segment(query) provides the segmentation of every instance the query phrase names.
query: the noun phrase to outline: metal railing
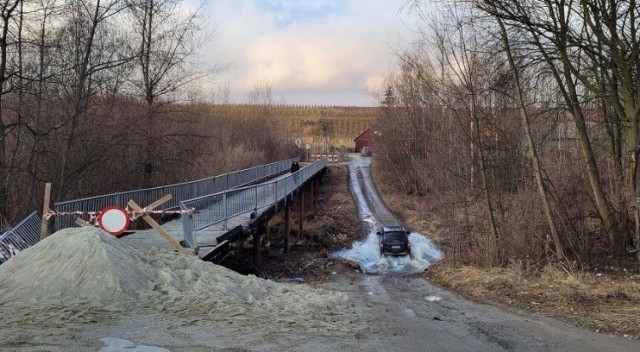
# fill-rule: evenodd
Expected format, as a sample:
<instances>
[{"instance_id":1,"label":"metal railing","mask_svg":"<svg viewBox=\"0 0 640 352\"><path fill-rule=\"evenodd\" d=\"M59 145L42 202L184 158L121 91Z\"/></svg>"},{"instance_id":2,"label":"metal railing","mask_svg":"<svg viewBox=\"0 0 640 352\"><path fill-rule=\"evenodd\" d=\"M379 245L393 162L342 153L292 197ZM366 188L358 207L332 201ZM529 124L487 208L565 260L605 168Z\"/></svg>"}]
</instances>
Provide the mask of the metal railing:
<instances>
[{"instance_id":1,"label":"metal railing","mask_svg":"<svg viewBox=\"0 0 640 352\"><path fill-rule=\"evenodd\" d=\"M197 209L192 215L182 215L184 236L186 243L192 248L197 247L197 239L196 232L217 224L224 223L223 229L227 229L227 222L230 218L276 204L321 170L327 166L327 159L321 159L284 178L275 181L252 186L238 188L185 200L179 202L182 210Z\"/></svg>"},{"instance_id":2,"label":"metal railing","mask_svg":"<svg viewBox=\"0 0 640 352\"><path fill-rule=\"evenodd\" d=\"M8 260L19 253L21 251L36 244L40 239L40 235L42 220L36 210L15 226L0 236L0 264Z\"/></svg>"},{"instance_id":3,"label":"metal railing","mask_svg":"<svg viewBox=\"0 0 640 352\"><path fill-rule=\"evenodd\" d=\"M295 158L250 168L200 180L162 186L103 195L55 203L54 208L58 213L71 212L98 212L106 207L115 205L125 207L130 199L144 207L167 194L172 194L172 199L156 209L161 210L178 208L181 200L189 199L204 195L216 193L243 186L273 177L288 170L292 162L299 160ZM84 214L73 217L62 217L56 218L55 225L56 230L73 226L76 217L88 220L90 215Z\"/></svg>"},{"instance_id":4,"label":"metal railing","mask_svg":"<svg viewBox=\"0 0 640 352\"><path fill-rule=\"evenodd\" d=\"M172 193L172 199L157 209L169 209L178 207L180 200L191 198L205 194L210 194L244 186L267 179L288 171L293 161L299 161L295 158L258 166L209 178L193 181L145 189L122 192L55 203L54 207L57 212L97 212L111 205L117 205L125 207L131 198L142 206L149 204L167 194ZM21 251L39 242L42 220L35 210L23 220L0 236L0 264L16 255ZM76 218L80 217L88 220L89 214L56 218L55 230L73 226Z\"/></svg>"}]
</instances>

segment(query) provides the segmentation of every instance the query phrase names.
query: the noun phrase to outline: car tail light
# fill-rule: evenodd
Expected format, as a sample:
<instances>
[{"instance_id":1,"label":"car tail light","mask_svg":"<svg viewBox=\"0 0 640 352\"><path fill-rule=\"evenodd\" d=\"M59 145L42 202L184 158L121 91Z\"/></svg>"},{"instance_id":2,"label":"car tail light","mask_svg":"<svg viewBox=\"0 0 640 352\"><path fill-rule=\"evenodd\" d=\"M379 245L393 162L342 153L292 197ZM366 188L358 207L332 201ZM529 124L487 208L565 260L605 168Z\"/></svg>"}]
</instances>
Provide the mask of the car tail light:
<instances>
[{"instance_id":1,"label":"car tail light","mask_svg":"<svg viewBox=\"0 0 640 352\"><path fill-rule=\"evenodd\" d=\"M407 250L410 251L411 251L411 243L409 242L407 242Z\"/></svg>"},{"instance_id":2,"label":"car tail light","mask_svg":"<svg viewBox=\"0 0 640 352\"><path fill-rule=\"evenodd\" d=\"M379 247L382 252L384 249L384 243L382 242L380 242Z\"/></svg>"}]
</instances>

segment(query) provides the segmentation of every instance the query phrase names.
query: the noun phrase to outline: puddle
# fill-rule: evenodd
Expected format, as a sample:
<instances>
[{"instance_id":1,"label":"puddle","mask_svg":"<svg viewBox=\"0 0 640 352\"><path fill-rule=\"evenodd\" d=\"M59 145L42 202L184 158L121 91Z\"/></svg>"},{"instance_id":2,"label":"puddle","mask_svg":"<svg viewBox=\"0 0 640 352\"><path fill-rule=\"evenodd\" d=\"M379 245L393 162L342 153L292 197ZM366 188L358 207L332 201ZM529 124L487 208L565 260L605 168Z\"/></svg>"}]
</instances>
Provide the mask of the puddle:
<instances>
[{"instance_id":1,"label":"puddle","mask_svg":"<svg viewBox=\"0 0 640 352\"><path fill-rule=\"evenodd\" d=\"M424 271L431 265L442 258L442 254L433 244L430 240L421 234L412 232L409 236L409 241L411 244L411 255L398 257L388 256L382 256L380 253L378 235L374 232L368 234L367 238L362 241L355 242L351 248L338 251L332 254L333 257L340 258L359 263L360 267L364 273L375 274L399 275L416 273Z\"/></svg>"}]
</instances>

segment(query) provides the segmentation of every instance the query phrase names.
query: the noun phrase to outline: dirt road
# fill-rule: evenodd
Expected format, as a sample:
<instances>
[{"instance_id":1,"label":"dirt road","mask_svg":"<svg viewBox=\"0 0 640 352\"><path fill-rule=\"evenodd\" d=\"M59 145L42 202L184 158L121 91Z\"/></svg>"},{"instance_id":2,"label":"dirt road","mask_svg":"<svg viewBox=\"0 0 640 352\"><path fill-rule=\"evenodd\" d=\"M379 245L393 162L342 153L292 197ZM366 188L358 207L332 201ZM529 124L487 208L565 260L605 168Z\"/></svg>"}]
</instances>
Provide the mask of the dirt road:
<instances>
[{"instance_id":1,"label":"dirt road","mask_svg":"<svg viewBox=\"0 0 640 352\"><path fill-rule=\"evenodd\" d=\"M236 316L188 315L163 312L152 307L128 312L105 312L80 321L69 319L63 324L35 321L30 323L23 320L13 324L7 316L0 326L0 351L130 351L145 352L186 351L619 351L640 351L639 341L595 333L574 327L559 321L499 307L474 303L433 285L415 272L437 258L437 251L428 240L419 238L420 234L412 234L411 240L417 242L423 253L411 259L390 261L385 264L368 249L370 234L344 253L360 254L361 266L378 272L374 274L365 274L344 264L323 284L323 288L348 294L352 317L341 331L311 329L302 324L276 324L277 316L272 320L243 317L240 310ZM354 190L363 220L372 224L372 229L381 223L397 221L378 198L368 173L368 158L353 160L352 175L357 175Z\"/></svg>"},{"instance_id":2,"label":"dirt road","mask_svg":"<svg viewBox=\"0 0 640 352\"><path fill-rule=\"evenodd\" d=\"M391 275L369 275L361 276L349 275L349 279L335 281L335 289L350 287L349 293L370 308L367 313L376 333L365 343L360 344L363 350L396 351L640 351L639 341L604 335L571 326L559 321L531 315L521 311L510 311L506 308L473 303L435 286L420 276L415 274L399 275L397 270ZM350 166L354 194L359 206L361 216L376 226L400 223L386 208L376 193L369 171L370 158L356 158ZM433 249L428 249L423 259L427 261L434 260ZM360 263L364 268L371 267L365 260ZM413 266L406 271L412 272Z\"/></svg>"}]
</instances>

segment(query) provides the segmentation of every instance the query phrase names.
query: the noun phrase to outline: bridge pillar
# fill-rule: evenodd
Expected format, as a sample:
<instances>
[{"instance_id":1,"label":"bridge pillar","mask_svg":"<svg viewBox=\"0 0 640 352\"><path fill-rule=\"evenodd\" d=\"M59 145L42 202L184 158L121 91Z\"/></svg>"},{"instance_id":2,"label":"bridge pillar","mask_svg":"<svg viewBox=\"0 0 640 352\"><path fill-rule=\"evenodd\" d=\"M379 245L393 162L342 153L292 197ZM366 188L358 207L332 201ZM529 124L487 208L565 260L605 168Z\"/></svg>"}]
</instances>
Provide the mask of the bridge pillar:
<instances>
[{"instance_id":1,"label":"bridge pillar","mask_svg":"<svg viewBox=\"0 0 640 352\"><path fill-rule=\"evenodd\" d=\"M318 199L320 192L321 180L321 176L320 174L315 177L314 176L315 188L315 199Z\"/></svg>"},{"instance_id":2,"label":"bridge pillar","mask_svg":"<svg viewBox=\"0 0 640 352\"><path fill-rule=\"evenodd\" d=\"M252 233L253 239L253 254L254 268L257 274L261 274L261 249L262 235L265 229L262 225L255 229L253 235Z\"/></svg>"},{"instance_id":3,"label":"bridge pillar","mask_svg":"<svg viewBox=\"0 0 640 352\"><path fill-rule=\"evenodd\" d=\"M298 202L299 204L299 223L298 240L299 242L302 238L303 230L304 224L303 226L304 220L304 204L305 200L304 193L304 189L300 189Z\"/></svg>"},{"instance_id":4,"label":"bridge pillar","mask_svg":"<svg viewBox=\"0 0 640 352\"><path fill-rule=\"evenodd\" d=\"M290 221L291 201L288 196L285 200L284 227L285 225L284 234L284 253L289 253L290 241L290 230L291 232Z\"/></svg>"},{"instance_id":5,"label":"bridge pillar","mask_svg":"<svg viewBox=\"0 0 640 352\"><path fill-rule=\"evenodd\" d=\"M316 186L314 181L312 180L309 184L309 188L308 186L309 191L309 195L310 199L309 198L310 210L312 213L315 209L315 188Z\"/></svg>"}]
</instances>

